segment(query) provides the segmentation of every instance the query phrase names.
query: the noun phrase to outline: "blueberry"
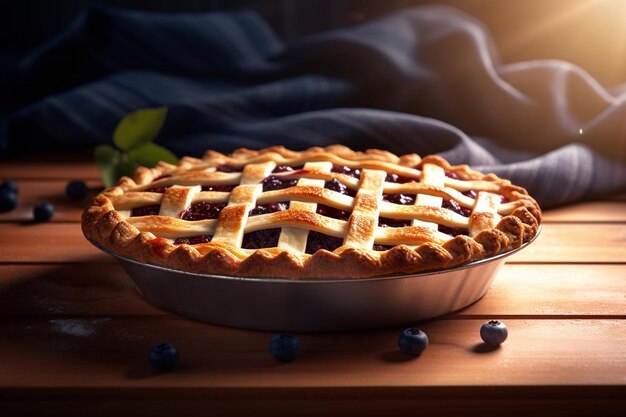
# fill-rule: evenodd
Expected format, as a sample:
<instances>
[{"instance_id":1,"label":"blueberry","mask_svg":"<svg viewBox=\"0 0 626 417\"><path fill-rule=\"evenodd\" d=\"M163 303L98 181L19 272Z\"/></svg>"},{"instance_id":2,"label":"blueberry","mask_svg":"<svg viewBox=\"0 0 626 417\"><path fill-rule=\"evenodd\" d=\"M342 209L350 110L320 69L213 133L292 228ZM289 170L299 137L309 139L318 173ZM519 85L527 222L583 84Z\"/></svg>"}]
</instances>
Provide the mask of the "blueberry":
<instances>
[{"instance_id":1,"label":"blueberry","mask_svg":"<svg viewBox=\"0 0 626 417\"><path fill-rule=\"evenodd\" d=\"M149 353L148 358L150 364L155 368L161 371L168 371L173 369L178 364L180 355L177 349L173 344L167 343L161 343L154 346Z\"/></svg>"},{"instance_id":2,"label":"blueberry","mask_svg":"<svg viewBox=\"0 0 626 417\"><path fill-rule=\"evenodd\" d=\"M407 328L402 331L398 338L397 342L400 349L405 353L412 356L417 356L423 352L427 347L429 342L426 334L420 330L416 328Z\"/></svg>"},{"instance_id":3,"label":"blueberry","mask_svg":"<svg viewBox=\"0 0 626 417\"><path fill-rule=\"evenodd\" d=\"M17 205L17 193L7 188L2 188L0 191L0 212L4 212L14 210Z\"/></svg>"},{"instance_id":4,"label":"blueberry","mask_svg":"<svg viewBox=\"0 0 626 417\"><path fill-rule=\"evenodd\" d=\"M40 203L34 207L33 212L35 222L45 222L51 219L54 213L54 206L49 203Z\"/></svg>"},{"instance_id":5,"label":"blueberry","mask_svg":"<svg viewBox=\"0 0 626 417\"><path fill-rule=\"evenodd\" d=\"M4 181L0 187L0 192L5 191L5 190L10 191L16 194L18 194L19 190L17 183L15 181L7 180L5 181Z\"/></svg>"},{"instance_id":6,"label":"blueberry","mask_svg":"<svg viewBox=\"0 0 626 417\"><path fill-rule=\"evenodd\" d=\"M269 352L274 358L282 362L292 362L300 352L300 342L298 337L294 335L286 333L282 333L272 337L269 344Z\"/></svg>"},{"instance_id":7,"label":"blueberry","mask_svg":"<svg viewBox=\"0 0 626 417\"><path fill-rule=\"evenodd\" d=\"M69 181L66 187L66 194L69 199L77 201L85 198L88 193L89 189L84 181Z\"/></svg>"},{"instance_id":8,"label":"blueberry","mask_svg":"<svg viewBox=\"0 0 626 417\"><path fill-rule=\"evenodd\" d=\"M508 331L507 326L503 323L497 320L490 320L482 325L480 331L480 335L482 339L485 343L489 345L496 346L501 344L507 339L508 335Z\"/></svg>"}]
</instances>

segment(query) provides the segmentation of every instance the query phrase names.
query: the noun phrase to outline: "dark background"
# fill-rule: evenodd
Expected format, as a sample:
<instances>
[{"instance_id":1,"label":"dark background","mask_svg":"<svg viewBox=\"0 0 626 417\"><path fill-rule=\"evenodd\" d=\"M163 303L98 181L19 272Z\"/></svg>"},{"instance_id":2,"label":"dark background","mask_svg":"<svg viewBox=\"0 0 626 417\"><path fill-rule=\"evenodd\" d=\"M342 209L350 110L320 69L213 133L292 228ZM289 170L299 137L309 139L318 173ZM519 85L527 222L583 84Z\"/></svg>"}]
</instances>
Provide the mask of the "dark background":
<instances>
[{"instance_id":1,"label":"dark background","mask_svg":"<svg viewBox=\"0 0 626 417\"><path fill-rule=\"evenodd\" d=\"M82 11L97 5L110 5L123 8L167 12L194 12L224 10L253 9L265 17L278 34L287 39L292 39L321 31L355 24L391 11L413 6L436 3L454 6L480 19L493 34L503 63L508 63L538 59L562 59L580 65L607 87L626 81L626 0L442 0L438 1L398 0L187 0L176 1L156 0L12 0L3 4L4 11L0 14L0 48L6 57L13 58L61 31Z\"/></svg>"}]
</instances>

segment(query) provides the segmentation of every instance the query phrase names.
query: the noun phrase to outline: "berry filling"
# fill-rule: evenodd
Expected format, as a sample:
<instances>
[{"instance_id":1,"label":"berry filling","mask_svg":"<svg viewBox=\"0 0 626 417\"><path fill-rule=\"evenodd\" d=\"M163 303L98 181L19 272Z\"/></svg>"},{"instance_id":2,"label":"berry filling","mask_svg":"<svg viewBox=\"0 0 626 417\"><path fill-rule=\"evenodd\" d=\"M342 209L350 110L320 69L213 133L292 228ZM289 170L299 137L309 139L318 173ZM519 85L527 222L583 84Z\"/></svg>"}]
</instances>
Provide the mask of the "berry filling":
<instances>
[{"instance_id":1,"label":"berry filling","mask_svg":"<svg viewBox=\"0 0 626 417\"><path fill-rule=\"evenodd\" d=\"M147 190L146 191L146 192L161 193L165 193L166 189L170 187L154 187L156 188L151 188Z\"/></svg>"},{"instance_id":2,"label":"berry filling","mask_svg":"<svg viewBox=\"0 0 626 417\"><path fill-rule=\"evenodd\" d=\"M148 206L144 206L133 208L131 212L131 217L139 216L158 215L158 214L160 210L160 205L146 205Z\"/></svg>"},{"instance_id":3,"label":"berry filling","mask_svg":"<svg viewBox=\"0 0 626 417\"><path fill-rule=\"evenodd\" d=\"M377 251L385 251L393 248L393 246L391 246L375 244L373 247L374 250Z\"/></svg>"},{"instance_id":4,"label":"berry filling","mask_svg":"<svg viewBox=\"0 0 626 417\"><path fill-rule=\"evenodd\" d=\"M341 220L348 220L350 215L350 214L342 210L327 206L318 204L317 208L316 213L324 216L333 218Z\"/></svg>"},{"instance_id":5,"label":"berry filling","mask_svg":"<svg viewBox=\"0 0 626 417\"><path fill-rule=\"evenodd\" d=\"M239 172L241 171L241 167L237 167L237 166L227 164L223 164L216 167L216 172L223 172L228 173L235 172Z\"/></svg>"},{"instance_id":6,"label":"berry filling","mask_svg":"<svg viewBox=\"0 0 626 417\"><path fill-rule=\"evenodd\" d=\"M465 235L469 235L469 233L468 229L464 228L456 227L451 227L440 225L438 227L438 231L444 233L448 234L452 236Z\"/></svg>"},{"instance_id":7,"label":"berry filling","mask_svg":"<svg viewBox=\"0 0 626 417\"><path fill-rule=\"evenodd\" d=\"M199 235L197 236L193 236L189 237L179 238L174 241L174 244L178 245L181 244L188 244L192 245L210 242L213 236L209 235Z\"/></svg>"},{"instance_id":8,"label":"berry filling","mask_svg":"<svg viewBox=\"0 0 626 417\"><path fill-rule=\"evenodd\" d=\"M228 192L232 191L235 186L233 185L203 185L202 187L202 191L207 191L224 192Z\"/></svg>"},{"instance_id":9,"label":"berry filling","mask_svg":"<svg viewBox=\"0 0 626 417\"><path fill-rule=\"evenodd\" d=\"M200 202L198 203L192 204L189 208L183 211L180 216L182 220L194 221L208 219L217 219L221 210L225 207L225 203L216 204L212 204L205 202Z\"/></svg>"},{"instance_id":10,"label":"berry filling","mask_svg":"<svg viewBox=\"0 0 626 417\"><path fill-rule=\"evenodd\" d=\"M271 172L276 173L285 172L289 172L294 171L294 168L291 167L287 165L279 165ZM299 167L298 169L300 169Z\"/></svg>"},{"instance_id":11,"label":"berry filling","mask_svg":"<svg viewBox=\"0 0 626 417\"><path fill-rule=\"evenodd\" d=\"M332 181L326 181L324 186L328 189L338 192L342 194L348 195L352 197L355 197L356 193L355 191L349 188L345 185L339 181L335 179L330 180Z\"/></svg>"},{"instance_id":12,"label":"berry filling","mask_svg":"<svg viewBox=\"0 0 626 417\"><path fill-rule=\"evenodd\" d=\"M352 177L360 179L361 175L361 170L358 168L351 168L344 166L333 165L331 172L341 173Z\"/></svg>"},{"instance_id":13,"label":"berry filling","mask_svg":"<svg viewBox=\"0 0 626 417\"><path fill-rule=\"evenodd\" d=\"M454 200L443 200L442 207L446 209L448 209L454 212L463 216L468 217L471 215L471 209L466 208L462 207Z\"/></svg>"},{"instance_id":14,"label":"berry filling","mask_svg":"<svg viewBox=\"0 0 626 417\"><path fill-rule=\"evenodd\" d=\"M287 203L281 203L276 202L263 205L258 205L253 209L249 211L249 216L253 216L267 214L275 212L287 210Z\"/></svg>"},{"instance_id":15,"label":"berry filling","mask_svg":"<svg viewBox=\"0 0 626 417\"><path fill-rule=\"evenodd\" d=\"M452 172L450 172L446 171L445 174L446 177L457 180L461 178L456 173Z\"/></svg>"},{"instance_id":16,"label":"berry filling","mask_svg":"<svg viewBox=\"0 0 626 417\"><path fill-rule=\"evenodd\" d=\"M385 201L397 204L404 205L411 205L415 203L416 196L414 195L396 194L384 194L383 197L383 201Z\"/></svg>"},{"instance_id":17,"label":"berry filling","mask_svg":"<svg viewBox=\"0 0 626 417\"><path fill-rule=\"evenodd\" d=\"M390 173L392 174L388 174L385 180L386 182L395 183L403 183L414 182L418 182L418 180L414 178L405 177L394 173Z\"/></svg>"},{"instance_id":18,"label":"berry filling","mask_svg":"<svg viewBox=\"0 0 626 417\"><path fill-rule=\"evenodd\" d=\"M412 225L410 220L403 220L387 218L383 217L379 218L379 227L403 227Z\"/></svg>"},{"instance_id":19,"label":"berry filling","mask_svg":"<svg viewBox=\"0 0 626 417\"><path fill-rule=\"evenodd\" d=\"M274 176L269 176L263 180L263 192L267 191L278 190L288 188L297 185L298 179L294 178L285 178Z\"/></svg>"},{"instance_id":20,"label":"berry filling","mask_svg":"<svg viewBox=\"0 0 626 417\"><path fill-rule=\"evenodd\" d=\"M256 249L273 247L277 246L281 230L280 228L274 228L272 229L265 229L245 234L243 237L242 248L247 249Z\"/></svg>"},{"instance_id":21,"label":"berry filling","mask_svg":"<svg viewBox=\"0 0 626 417\"><path fill-rule=\"evenodd\" d=\"M343 239L326 235L315 231L310 231L308 237L307 244L305 252L308 254L312 254L316 252L321 249L324 249L329 251L333 251L339 247L343 245Z\"/></svg>"}]
</instances>

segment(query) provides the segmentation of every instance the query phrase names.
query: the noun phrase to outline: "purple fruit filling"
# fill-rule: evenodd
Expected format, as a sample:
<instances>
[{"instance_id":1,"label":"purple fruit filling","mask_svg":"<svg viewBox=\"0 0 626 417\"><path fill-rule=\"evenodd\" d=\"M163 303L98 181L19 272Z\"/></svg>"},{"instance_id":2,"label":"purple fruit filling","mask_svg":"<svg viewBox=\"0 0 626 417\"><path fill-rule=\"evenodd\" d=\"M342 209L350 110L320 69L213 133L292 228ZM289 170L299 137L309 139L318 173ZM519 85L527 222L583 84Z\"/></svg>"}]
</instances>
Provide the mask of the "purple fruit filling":
<instances>
[{"instance_id":1,"label":"purple fruit filling","mask_svg":"<svg viewBox=\"0 0 626 417\"><path fill-rule=\"evenodd\" d=\"M160 210L160 205L149 205L145 206L137 207L131 210L131 217L139 216L158 215L158 214Z\"/></svg>"},{"instance_id":2,"label":"purple fruit filling","mask_svg":"<svg viewBox=\"0 0 626 417\"><path fill-rule=\"evenodd\" d=\"M379 226L382 227L403 227L412 225L410 220L393 219L381 217L379 219Z\"/></svg>"},{"instance_id":3,"label":"purple fruit filling","mask_svg":"<svg viewBox=\"0 0 626 417\"><path fill-rule=\"evenodd\" d=\"M274 176L269 176L263 180L263 192L267 191L278 190L288 188L297 185L298 179L296 178L289 178Z\"/></svg>"},{"instance_id":4,"label":"purple fruit filling","mask_svg":"<svg viewBox=\"0 0 626 417\"><path fill-rule=\"evenodd\" d=\"M182 212L180 216L182 220L194 221L208 219L217 219L221 211L225 206L226 203L212 204L205 202L201 202L192 204L189 208Z\"/></svg>"},{"instance_id":5,"label":"purple fruit filling","mask_svg":"<svg viewBox=\"0 0 626 417\"><path fill-rule=\"evenodd\" d=\"M393 203L403 205L411 205L415 203L415 199L416 197L415 195L397 194L384 194L383 197L383 201L387 201Z\"/></svg>"},{"instance_id":6,"label":"purple fruit filling","mask_svg":"<svg viewBox=\"0 0 626 417\"><path fill-rule=\"evenodd\" d=\"M391 246L375 244L373 247L374 250L377 251L385 251L393 248L393 246Z\"/></svg>"},{"instance_id":7,"label":"purple fruit filling","mask_svg":"<svg viewBox=\"0 0 626 417\"><path fill-rule=\"evenodd\" d=\"M235 186L233 185L203 185L202 187L202 191L207 191L224 192L228 192L232 191Z\"/></svg>"},{"instance_id":8,"label":"purple fruit filling","mask_svg":"<svg viewBox=\"0 0 626 417\"><path fill-rule=\"evenodd\" d=\"M327 206L318 204L316 212L321 215L341 220L348 220L350 215L350 214L342 210Z\"/></svg>"},{"instance_id":9,"label":"purple fruit filling","mask_svg":"<svg viewBox=\"0 0 626 417\"><path fill-rule=\"evenodd\" d=\"M287 203L282 203L274 202L268 204L262 205L258 205L253 209L249 211L249 216L252 216L272 213L275 212L287 210L288 206Z\"/></svg>"},{"instance_id":10,"label":"purple fruit filling","mask_svg":"<svg viewBox=\"0 0 626 417\"><path fill-rule=\"evenodd\" d=\"M279 165L271 172L276 173L285 172L289 172L294 171L294 168L291 167L287 165Z\"/></svg>"},{"instance_id":11,"label":"purple fruit filling","mask_svg":"<svg viewBox=\"0 0 626 417\"><path fill-rule=\"evenodd\" d=\"M216 167L216 171L219 172L231 173L232 172L240 172L243 168L232 165L227 164L223 164Z\"/></svg>"},{"instance_id":12,"label":"purple fruit filling","mask_svg":"<svg viewBox=\"0 0 626 417\"><path fill-rule=\"evenodd\" d=\"M438 226L438 231L444 233L454 236L463 235L469 235L469 233L468 229L464 228L454 227L449 227L441 225Z\"/></svg>"},{"instance_id":13,"label":"purple fruit filling","mask_svg":"<svg viewBox=\"0 0 626 417\"><path fill-rule=\"evenodd\" d=\"M451 172L446 171L445 174L445 176L456 180L460 179L460 178L457 173Z\"/></svg>"},{"instance_id":14,"label":"purple fruit filling","mask_svg":"<svg viewBox=\"0 0 626 417\"><path fill-rule=\"evenodd\" d=\"M329 251L333 251L339 247L343 244L343 239L327 235L314 231L310 231L308 237L307 244L305 252L308 254L313 254L319 250L324 249Z\"/></svg>"},{"instance_id":15,"label":"purple fruit filling","mask_svg":"<svg viewBox=\"0 0 626 417\"><path fill-rule=\"evenodd\" d=\"M477 193L473 190L469 190L462 193L464 195L471 198L475 199L477 197Z\"/></svg>"},{"instance_id":16,"label":"purple fruit filling","mask_svg":"<svg viewBox=\"0 0 626 417\"><path fill-rule=\"evenodd\" d=\"M389 174L388 174L385 180L386 182L395 183L401 183L416 182L420 181L418 179L406 177L393 173Z\"/></svg>"},{"instance_id":17,"label":"purple fruit filling","mask_svg":"<svg viewBox=\"0 0 626 417\"><path fill-rule=\"evenodd\" d=\"M358 168L351 168L344 166L342 166L334 165L331 171L333 172L340 173L351 176L352 177L360 179L361 175L361 170Z\"/></svg>"},{"instance_id":18,"label":"purple fruit filling","mask_svg":"<svg viewBox=\"0 0 626 417\"><path fill-rule=\"evenodd\" d=\"M330 180L332 181L326 181L324 186L328 189L353 197L355 197L356 193L355 191L349 188L345 185L339 181L335 179Z\"/></svg>"},{"instance_id":19,"label":"purple fruit filling","mask_svg":"<svg viewBox=\"0 0 626 417\"><path fill-rule=\"evenodd\" d=\"M178 245L181 244L188 244L192 245L210 242L213 236L209 235L199 235L197 236L193 236L189 237L179 238L175 240L174 244Z\"/></svg>"},{"instance_id":20,"label":"purple fruit filling","mask_svg":"<svg viewBox=\"0 0 626 417\"><path fill-rule=\"evenodd\" d=\"M280 228L274 228L272 229L265 229L245 234L243 237L242 248L247 249L256 249L273 247L277 246L281 230Z\"/></svg>"},{"instance_id":21,"label":"purple fruit filling","mask_svg":"<svg viewBox=\"0 0 626 417\"><path fill-rule=\"evenodd\" d=\"M156 188L151 188L145 191L148 192L161 193L165 193L166 189L170 187L154 187Z\"/></svg>"},{"instance_id":22,"label":"purple fruit filling","mask_svg":"<svg viewBox=\"0 0 626 417\"><path fill-rule=\"evenodd\" d=\"M453 211L456 213L466 217L469 217L471 214L471 209L466 208L462 207L454 200L443 200L442 207Z\"/></svg>"}]
</instances>

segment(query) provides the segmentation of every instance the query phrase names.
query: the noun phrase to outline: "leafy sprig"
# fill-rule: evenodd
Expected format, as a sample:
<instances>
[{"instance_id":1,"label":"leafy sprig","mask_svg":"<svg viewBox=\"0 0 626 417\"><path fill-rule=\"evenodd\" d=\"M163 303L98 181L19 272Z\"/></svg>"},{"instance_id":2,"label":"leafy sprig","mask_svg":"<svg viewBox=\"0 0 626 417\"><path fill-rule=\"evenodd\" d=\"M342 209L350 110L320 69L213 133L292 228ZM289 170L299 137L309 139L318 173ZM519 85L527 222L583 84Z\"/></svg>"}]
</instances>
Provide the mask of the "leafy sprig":
<instances>
[{"instance_id":1,"label":"leafy sprig","mask_svg":"<svg viewBox=\"0 0 626 417\"><path fill-rule=\"evenodd\" d=\"M116 127L112 137L115 147L108 145L98 145L94 152L94 158L99 168L104 185L108 188L114 186L122 176L131 176L136 168L140 165L150 167L154 166L160 161L176 164L179 160L174 154L165 148L152 142L163 126L167 112L167 107L149 108L137 110L125 116Z\"/></svg>"}]
</instances>

